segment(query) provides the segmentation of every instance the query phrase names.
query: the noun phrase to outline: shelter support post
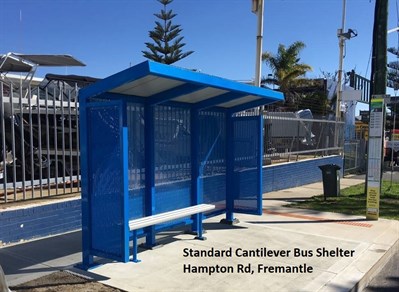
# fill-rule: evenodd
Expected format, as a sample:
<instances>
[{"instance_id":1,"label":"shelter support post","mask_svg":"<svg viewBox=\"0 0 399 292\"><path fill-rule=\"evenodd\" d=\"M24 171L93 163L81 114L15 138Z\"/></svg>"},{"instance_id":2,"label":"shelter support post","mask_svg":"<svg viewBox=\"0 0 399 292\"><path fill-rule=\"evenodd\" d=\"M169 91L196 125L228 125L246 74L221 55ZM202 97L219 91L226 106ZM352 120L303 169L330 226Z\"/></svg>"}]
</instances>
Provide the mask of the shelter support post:
<instances>
[{"instance_id":1,"label":"shelter support post","mask_svg":"<svg viewBox=\"0 0 399 292\"><path fill-rule=\"evenodd\" d=\"M233 122L231 113L226 113L226 218L221 220L221 223L231 225L235 224L239 222L238 220L234 218L234 139L233 141L234 129Z\"/></svg>"},{"instance_id":2,"label":"shelter support post","mask_svg":"<svg viewBox=\"0 0 399 292\"><path fill-rule=\"evenodd\" d=\"M145 130L144 134L145 136L145 200L145 215L150 216L154 214L155 198L155 157L154 116L154 106L147 104L146 103L144 115L145 125L144 124ZM146 246L150 248L156 245L155 235L155 226L146 227Z\"/></svg>"},{"instance_id":3,"label":"shelter support post","mask_svg":"<svg viewBox=\"0 0 399 292\"><path fill-rule=\"evenodd\" d=\"M122 182L123 196L121 210L122 208L122 214L123 234L121 240L123 242L122 247L123 251L122 252L125 262L129 262L129 233L130 233L128 224L129 218L129 179L128 175L129 169L128 163L129 159L128 146L129 145L128 138L127 112L126 110L127 108L126 101L122 101L122 106L120 116L121 118L120 125L122 129L121 141L120 142L122 146Z\"/></svg>"},{"instance_id":4,"label":"shelter support post","mask_svg":"<svg viewBox=\"0 0 399 292\"><path fill-rule=\"evenodd\" d=\"M191 197L191 201L192 205L197 205L202 203L202 199L200 199L202 192L200 183L200 177L201 173L198 159L199 147L199 111L195 109L191 109L190 113L191 135ZM193 233L197 233L199 237L202 237L202 218L200 218L201 214L194 214L192 217L193 221L191 229ZM201 236L199 233L201 229Z\"/></svg>"},{"instance_id":5,"label":"shelter support post","mask_svg":"<svg viewBox=\"0 0 399 292\"><path fill-rule=\"evenodd\" d=\"M91 224L90 219L91 218L90 211L90 202L88 186L88 156L87 141L88 137L87 128L87 101L82 95L80 98L80 124L85 125L84 127L80 126L80 142L81 164L81 186L83 195L81 200L82 204L82 268L86 270L92 266L94 261L93 257L90 253L91 241L91 235L90 228Z\"/></svg>"}]
</instances>

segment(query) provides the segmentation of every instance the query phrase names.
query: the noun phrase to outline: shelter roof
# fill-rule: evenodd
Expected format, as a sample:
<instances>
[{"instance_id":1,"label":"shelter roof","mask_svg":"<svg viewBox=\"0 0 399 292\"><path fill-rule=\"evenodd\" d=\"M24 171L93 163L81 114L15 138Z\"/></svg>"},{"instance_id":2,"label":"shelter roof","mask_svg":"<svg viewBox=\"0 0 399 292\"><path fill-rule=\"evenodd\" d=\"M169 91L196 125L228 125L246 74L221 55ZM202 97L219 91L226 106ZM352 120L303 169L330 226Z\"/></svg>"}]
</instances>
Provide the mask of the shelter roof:
<instances>
[{"instance_id":1,"label":"shelter roof","mask_svg":"<svg viewBox=\"0 0 399 292\"><path fill-rule=\"evenodd\" d=\"M188 104L198 109L216 106L234 111L239 111L271 103L284 99L283 93L269 89L254 86L182 68L150 61L146 61L137 65L98 81L80 91L80 100L91 97L123 98L127 100L132 97L140 99L147 103L154 105L170 101Z\"/></svg>"}]
</instances>

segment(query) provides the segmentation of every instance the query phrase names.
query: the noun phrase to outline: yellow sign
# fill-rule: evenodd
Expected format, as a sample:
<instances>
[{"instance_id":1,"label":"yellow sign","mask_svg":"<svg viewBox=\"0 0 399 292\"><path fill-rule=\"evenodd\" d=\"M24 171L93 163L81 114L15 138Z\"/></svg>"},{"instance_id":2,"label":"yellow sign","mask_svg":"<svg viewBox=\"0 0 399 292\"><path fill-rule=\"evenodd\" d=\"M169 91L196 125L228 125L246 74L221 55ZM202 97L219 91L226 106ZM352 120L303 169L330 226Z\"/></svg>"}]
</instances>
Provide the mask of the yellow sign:
<instances>
[{"instance_id":1,"label":"yellow sign","mask_svg":"<svg viewBox=\"0 0 399 292\"><path fill-rule=\"evenodd\" d=\"M361 131L368 130L368 125L367 123L359 122L355 122L356 131Z\"/></svg>"},{"instance_id":2,"label":"yellow sign","mask_svg":"<svg viewBox=\"0 0 399 292\"><path fill-rule=\"evenodd\" d=\"M367 201L366 218L369 219L374 220L378 220L379 214L380 191L379 187L375 187L369 185L367 191Z\"/></svg>"},{"instance_id":3,"label":"yellow sign","mask_svg":"<svg viewBox=\"0 0 399 292\"><path fill-rule=\"evenodd\" d=\"M361 122L357 121L355 123L356 139L363 139L368 140L368 135L369 125L366 123Z\"/></svg>"}]
</instances>

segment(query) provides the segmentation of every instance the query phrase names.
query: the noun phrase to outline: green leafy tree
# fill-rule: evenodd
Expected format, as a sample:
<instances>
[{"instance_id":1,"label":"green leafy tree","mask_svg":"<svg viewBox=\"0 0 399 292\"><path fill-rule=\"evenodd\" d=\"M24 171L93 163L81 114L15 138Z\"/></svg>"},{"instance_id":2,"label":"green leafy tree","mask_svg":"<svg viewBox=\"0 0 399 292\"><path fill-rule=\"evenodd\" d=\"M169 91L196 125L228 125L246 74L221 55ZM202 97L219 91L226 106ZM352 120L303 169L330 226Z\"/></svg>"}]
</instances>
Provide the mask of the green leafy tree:
<instances>
[{"instance_id":1,"label":"green leafy tree","mask_svg":"<svg viewBox=\"0 0 399 292\"><path fill-rule=\"evenodd\" d=\"M163 5L163 9L161 9L160 13L155 13L154 15L158 20L155 21L155 29L149 32L149 36L154 42L146 42L145 44L148 49L147 51L142 51L144 57L157 62L168 64L172 64L192 54L193 51L182 52L182 48L186 45L181 41L185 38L179 35L182 31L181 26L172 24L172 19L177 15L171 10L167 10L167 5L173 2L173 0L156 0Z\"/></svg>"},{"instance_id":2,"label":"green leafy tree","mask_svg":"<svg viewBox=\"0 0 399 292\"><path fill-rule=\"evenodd\" d=\"M294 88L306 85L307 80L304 77L306 73L312 70L311 66L300 62L299 54L304 47L305 49L305 44L300 41L296 41L287 48L285 45L280 44L276 55L270 52L264 52L262 55L262 60L266 63L273 73L273 78L267 78L262 81L262 83L269 83L277 85L280 91L284 93L286 99L286 103L295 103L295 92Z\"/></svg>"}]
</instances>

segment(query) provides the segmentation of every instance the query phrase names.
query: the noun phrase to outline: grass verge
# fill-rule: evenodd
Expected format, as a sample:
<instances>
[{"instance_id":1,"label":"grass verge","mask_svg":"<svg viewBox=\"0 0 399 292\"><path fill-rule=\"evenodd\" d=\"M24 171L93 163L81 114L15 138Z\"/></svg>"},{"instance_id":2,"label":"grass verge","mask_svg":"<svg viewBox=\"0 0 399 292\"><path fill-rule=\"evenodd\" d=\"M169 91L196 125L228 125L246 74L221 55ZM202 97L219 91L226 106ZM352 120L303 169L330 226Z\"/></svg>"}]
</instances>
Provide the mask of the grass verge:
<instances>
[{"instance_id":1,"label":"grass verge","mask_svg":"<svg viewBox=\"0 0 399 292\"><path fill-rule=\"evenodd\" d=\"M323 195L315 196L307 200L293 203L286 206L288 207L299 208L316 210L320 211L340 213L352 215L366 215L366 204L365 183L353 186L341 190L339 197L328 197L326 201ZM395 182L391 183L390 181L382 181L382 190L380 198L380 217L383 218L399 220L399 183Z\"/></svg>"}]
</instances>

